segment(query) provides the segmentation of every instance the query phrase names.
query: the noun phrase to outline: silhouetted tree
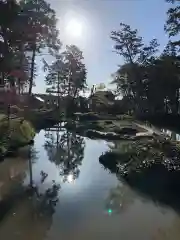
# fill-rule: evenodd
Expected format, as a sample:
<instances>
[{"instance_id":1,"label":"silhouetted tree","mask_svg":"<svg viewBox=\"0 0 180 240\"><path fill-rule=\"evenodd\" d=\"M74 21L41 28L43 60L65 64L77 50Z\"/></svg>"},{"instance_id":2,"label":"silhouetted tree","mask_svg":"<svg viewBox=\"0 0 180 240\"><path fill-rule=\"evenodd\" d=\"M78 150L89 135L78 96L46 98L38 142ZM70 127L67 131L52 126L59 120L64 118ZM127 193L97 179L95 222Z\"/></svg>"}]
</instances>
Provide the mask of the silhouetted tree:
<instances>
[{"instance_id":1,"label":"silhouetted tree","mask_svg":"<svg viewBox=\"0 0 180 240\"><path fill-rule=\"evenodd\" d=\"M20 7L19 6L16 2L17 1L3 1L1 0L0 3L0 39L1 37L0 44L0 67L1 79L0 84L4 84L5 79L11 71L13 69L14 59L14 54L18 51L17 46L18 48L18 41L21 41L21 39L17 37L15 39L14 35L17 30L14 25L16 25L14 23L19 16Z\"/></svg>"},{"instance_id":2,"label":"silhouetted tree","mask_svg":"<svg viewBox=\"0 0 180 240\"><path fill-rule=\"evenodd\" d=\"M167 19L164 29L165 27L165 31L169 34L169 37L174 37L179 35L180 31L180 4L179 0L166 0L166 2L168 2L172 4L174 4L167 12ZM180 40L177 40L173 41L173 44L177 46L180 46Z\"/></svg>"},{"instance_id":3,"label":"silhouetted tree","mask_svg":"<svg viewBox=\"0 0 180 240\"><path fill-rule=\"evenodd\" d=\"M49 70L47 75L46 78L46 83L48 87L49 85L48 91L57 93L59 97L65 97L67 103L65 107L67 108L69 113L70 108L67 107L71 106L73 109L73 105L79 96L80 91L84 90L86 87L86 70L85 65L83 62L83 55L81 51L76 46L72 45L70 46L66 46L66 50L60 54L60 55L56 61L51 65L49 66L45 61L45 69L47 68Z\"/></svg>"},{"instance_id":4,"label":"silhouetted tree","mask_svg":"<svg viewBox=\"0 0 180 240\"><path fill-rule=\"evenodd\" d=\"M142 66L146 64L149 60L157 51L158 44L156 39L151 40L148 47L143 42L142 38L138 36L138 32L137 29L133 30L132 30L130 26L123 23L120 23L120 29L117 31L112 31L111 34L111 38L115 43L114 48L116 53L119 55L123 56L124 60L126 64L126 70L128 69L128 73L127 70L126 73L123 78L124 84L127 84L126 90L131 93L134 99L136 106L137 109L141 110L140 108L143 95L144 88L143 85L144 75L142 71L141 70ZM116 78L116 81L120 80L120 82L122 78ZM125 78L128 74L128 77L125 81Z\"/></svg>"},{"instance_id":5,"label":"silhouetted tree","mask_svg":"<svg viewBox=\"0 0 180 240\"><path fill-rule=\"evenodd\" d=\"M30 70L31 68L29 83L29 94L31 94L32 90L34 74L35 66L35 59L38 54L43 52L41 51L47 49L51 55L56 55L61 45L60 41L58 38L59 33L56 27L57 20L56 17L55 12L45 0L21 0L20 5L23 13L22 17L23 21L21 25L24 31L22 37L25 42L25 47L26 51L31 52L31 65Z\"/></svg>"}]
</instances>

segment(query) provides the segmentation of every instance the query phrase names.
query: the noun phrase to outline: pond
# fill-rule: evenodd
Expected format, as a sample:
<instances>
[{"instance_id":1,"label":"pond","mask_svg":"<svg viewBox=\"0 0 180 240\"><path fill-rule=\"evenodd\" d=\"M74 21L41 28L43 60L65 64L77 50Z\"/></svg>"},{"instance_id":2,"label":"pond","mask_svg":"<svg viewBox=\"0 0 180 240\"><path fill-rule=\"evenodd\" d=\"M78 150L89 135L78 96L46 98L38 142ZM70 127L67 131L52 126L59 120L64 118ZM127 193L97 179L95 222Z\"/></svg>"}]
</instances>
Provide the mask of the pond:
<instances>
[{"instance_id":1,"label":"pond","mask_svg":"<svg viewBox=\"0 0 180 240\"><path fill-rule=\"evenodd\" d=\"M149 181L141 182L135 185L130 184L103 167L99 162L99 158L101 154L108 150L111 144L100 140L91 140L66 131L65 129L53 128L54 129L43 130L36 136L34 146L24 149L17 157L6 159L0 165L0 239L27 240L57 240L61 239L66 240L82 240L86 239L103 240L109 239L118 240L120 239L125 240L144 239L148 240L163 239L174 240L179 239L180 233L180 219L179 215L180 203L179 183L176 182L176 176L173 181L176 194L169 195L167 178L159 176L157 172ZM147 190L141 191L142 187Z\"/></svg>"}]
</instances>

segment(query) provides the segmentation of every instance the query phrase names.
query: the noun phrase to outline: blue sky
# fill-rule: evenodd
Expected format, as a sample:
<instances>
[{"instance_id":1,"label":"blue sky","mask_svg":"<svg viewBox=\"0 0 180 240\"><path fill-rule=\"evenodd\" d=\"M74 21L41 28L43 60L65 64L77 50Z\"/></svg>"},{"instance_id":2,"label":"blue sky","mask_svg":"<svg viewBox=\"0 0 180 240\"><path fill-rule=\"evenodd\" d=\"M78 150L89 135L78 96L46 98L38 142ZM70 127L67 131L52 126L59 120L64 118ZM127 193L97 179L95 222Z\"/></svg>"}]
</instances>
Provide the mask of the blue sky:
<instances>
[{"instance_id":1,"label":"blue sky","mask_svg":"<svg viewBox=\"0 0 180 240\"><path fill-rule=\"evenodd\" d=\"M164 2L166 0L49 0L49 2L56 11L59 21L58 25L60 32L60 38L64 44L75 44L83 50L86 65L88 72L87 79L88 85L97 84L103 82L107 85L110 81L110 75L117 70L117 65L123 63L121 57L112 52L113 47L113 43L109 36L112 30L117 30L120 22L126 23L139 30L139 34L143 37L145 42L148 43L153 38L157 38L161 45L160 50L164 48L168 40L167 36L164 32L164 25L166 18L166 12L170 5ZM70 18L79 20L83 25L83 34L77 40L70 35L65 34L65 30L67 23ZM40 71L37 78L35 92L45 92L44 73Z\"/></svg>"}]
</instances>

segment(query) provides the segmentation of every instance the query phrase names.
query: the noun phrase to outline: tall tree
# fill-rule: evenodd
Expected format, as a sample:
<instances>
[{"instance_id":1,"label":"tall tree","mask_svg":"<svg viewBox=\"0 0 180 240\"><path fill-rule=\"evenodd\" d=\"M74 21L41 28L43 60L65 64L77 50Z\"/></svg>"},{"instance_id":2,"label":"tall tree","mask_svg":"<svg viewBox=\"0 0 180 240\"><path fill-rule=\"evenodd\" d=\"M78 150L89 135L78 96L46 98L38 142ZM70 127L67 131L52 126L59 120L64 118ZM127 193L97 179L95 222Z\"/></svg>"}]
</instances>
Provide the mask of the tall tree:
<instances>
[{"instance_id":1,"label":"tall tree","mask_svg":"<svg viewBox=\"0 0 180 240\"><path fill-rule=\"evenodd\" d=\"M144 86L143 82L144 78L144 74L142 74L141 68L146 64L147 64L149 60L157 51L158 44L156 39L154 39L150 42L148 46L146 46L143 42L142 38L138 36L138 32L137 29L133 30L130 26L123 23L120 23L120 29L117 31L112 31L110 36L111 38L115 43L114 47L115 51L117 54L122 56L123 57L126 64L126 70L128 70L128 72L123 70L125 74L123 79L121 78L123 77L117 78L117 74L116 77L116 81L122 80L125 82L125 76L129 75L130 77L131 78L127 78L131 81L126 81L128 91L131 92L134 98L136 105L136 109L140 110L141 103L144 90Z\"/></svg>"},{"instance_id":2,"label":"tall tree","mask_svg":"<svg viewBox=\"0 0 180 240\"><path fill-rule=\"evenodd\" d=\"M35 61L37 54L42 53L42 51L48 49L51 55L56 55L56 54L60 48L61 44L58 38L59 33L56 26L57 21L56 17L55 12L45 0L20 0L20 4L22 12L21 16L23 20L22 25L24 31L22 36L25 42L26 42L25 47L26 51L31 52L31 70L29 84L29 94L31 94L32 90L34 74L35 65Z\"/></svg>"},{"instance_id":3,"label":"tall tree","mask_svg":"<svg viewBox=\"0 0 180 240\"><path fill-rule=\"evenodd\" d=\"M17 46L15 43L17 39L12 38L12 35L15 30L13 26L15 20L17 19L19 10L20 10L19 6L16 2L15 0L7 1L3 1L1 0L0 3L0 53L0 70L1 74L0 81L1 79L0 84L4 84L4 81L8 74L12 69L13 56Z\"/></svg>"},{"instance_id":4,"label":"tall tree","mask_svg":"<svg viewBox=\"0 0 180 240\"><path fill-rule=\"evenodd\" d=\"M46 77L46 83L48 87L48 90L51 92L57 93L59 97L65 97L66 101L66 111L72 103L73 104L74 104L79 96L80 92L86 88L87 87L86 80L86 68L84 63L83 62L83 55L79 48L73 45L69 46L66 46L66 50L60 54L59 58L51 65L49 67L47 63L46 62L44 67L48 69L48 73Z\"/></svg>"},{"instance_id":5,"label":"tall tree","mask_svg":"<svg viewBox=\"0 0 180 240\"><path fill-rule=\"evenodd\" d=\"M164 29L165 27L165 31L169 34L169 37L173 37L178 36L179 38L180 30L180 4L179 0L167 0L165 1L174 4L173 7L169 8L169 10L167 12L167 19ZM180 46L180 40L178 39L174 41L173 40L173 44L177 46Z\"/></svg>"},{"instance_id":6,"label":"tall tree","mask_svg":"<svg viewBox=\"0 0 180 240\"><path fill-rule=\"evenodd\" d=\"M45 65L48 69L48 73L46 78L46 82L47 86L50 86L50 88L55 89L63 95L68 96L75 98L78 96L80 91L86 88L86 70L85 65L83 62L83 57L82 53L76 46L72 45L70 46L66 46L66 50L62 53L61 53L59 58L53 64L49 66L45 63Z\"/></svg>"}]
</instances>

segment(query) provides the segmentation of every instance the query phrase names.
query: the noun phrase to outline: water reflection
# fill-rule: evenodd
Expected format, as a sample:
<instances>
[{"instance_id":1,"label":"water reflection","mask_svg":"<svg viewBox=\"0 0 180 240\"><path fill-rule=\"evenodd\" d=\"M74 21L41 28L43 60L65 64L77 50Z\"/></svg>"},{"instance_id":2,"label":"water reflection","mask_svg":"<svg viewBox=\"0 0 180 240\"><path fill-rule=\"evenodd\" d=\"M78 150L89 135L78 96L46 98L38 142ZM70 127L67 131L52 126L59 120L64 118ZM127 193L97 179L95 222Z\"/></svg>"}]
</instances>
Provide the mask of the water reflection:
<instances>
[{"instance_id":1,"label":"water reflection","mask_svg":"<svg viewBox=\"0 0 180 240\"><path fill-rule=\"evenodd\" d=\"M111 151L106 153L105 155L101 155L99 159L101 164L112 173L116 175L120 182L122 182L122 180L141 195L154 201L156 204L168 206L172 208L177 212L180 213L180 193L178 189L180 188L180 175L179 166L180 164L179 159L180 159L176 152L174 152L175 156L169 155L165 159L163 153L156 156L156 149L150 148L148 152L144 150L140 143L138 144L138 148L133 148L133 142L117 142L111 147L112 149L116 148L119 152L118 157L120 162L113 161L113 154L111 157ZM176 167L177 171L172 171ZM155 161L156 157L160 160ZM173 160L173 157L176 158L176 161ZM170 162L166 161L170 158ZM146 146L146 150L148 149Z\"/></svg>"},{"instance_id":2,"label":"water reflection","mask_svg":"<svg viewBox=\"0 0 180 240\"><path fill-rule=\"evenodd\" d=\"M133 204L136 197L135 193L131 190L129 186L121 183L120 181L119 183L116 187L111 189L107 198L105 202L106 202L105 206L106 210L107 213L111 215L112 214L119 214L128 209L131 204Z\"/></svg>"},{"instance_id":3,"label":"water reflection","mask_svg":"<svg viewBox=\"0 0 180 240\"><path fill-rule=\"evenodd\" d=\"M78 178L80 172L79 167L82 163L82 161L84 157L84 153L85 143L84 138L66 130L62 130L62 128L58 126L58 127L52 129L46 130L45 135L45 142L44 147L47 152L48 157L51 162L55 163L58 167L60 176L62 176L63 180L63 181L67 181L71 183L76 179Z\"/></svg>"},{"instance_id":4,"label":"water reflection","mask_svg":"<svg viewBox=\"0 0 180 240\"><path fill-rule=\"evenodd\" d=\"M174 229L173 221L180 219L174 212L165 207L153 203L156 202L165 204L165 199L169 199L166 205L171 206L176 209L172 202L172 194L176 192L179 186L179 178L174 175L174 179L160 169L156 170L148 169L152 172L123 177L107 165L111 173L107 171L98 163L98 159L101 154L109 149L108 144L104 141L95 141L78 136L65 130L58 126L59 128L49 129L45 131L41 131L36 137L34 146L27 153L27 157L20 160L19 158L9 161L10 170L14 165L14 171L6 170L15 176L13 182L18 182L19 189L15 198L11 197L16 195L9 190L12 193L10 198L5 198L2 194L4 205L0 206L0 211L6 207L6 211L0 222L0 239L29 240L55 240L62 239L67 240L100 239L107 240L111 238L114 240L125 239L129 240L138 239L142 239L151 240L158 236L158 229L165 232L172 227ZM122 142L124 152L130 151L129 146ZM8 184L7 174L4 174L4 180L0 174L0 179ZM17 179L18 171L17 172L18 164L22 166L19 171L21 177ZM2 174L8 161L4 161L4 168L0 168ZM177 206L180 198L176 198ZM173 184L177 181L177 185ZM174 235L172 239L176 239Z\"/></svg>"},{"instance_id":5,"label":"water reflection","mask_svg":"<svg viewBox=\"0 0 180 240\"><path fill-rule=\"evenodd\" d=\"M52 215L54 214L56 205L59 199L58 194L60 187L61 186L54 181L46 187L48 188L42 189L42 185L48 176L48 174L42 171L39 174L39 178L41 178L41 184L36 184L36 180L33 176L33 167L38 159L38 153L32 145L20 151L17 157L12 159L7 159L0 164L0 173L2 170L2 174L0 174L1 181L0 196L0 218L1 222L0 233L0 237L8 239L24 239L25 235L27 239L32 239L32 236L31 232L36 229L36 225L42 229L38 230L33 238L39 240L44 239L45 236L52 223ZM12 231L8 231L9 228Z\"/></svg>"}]
</instances>

